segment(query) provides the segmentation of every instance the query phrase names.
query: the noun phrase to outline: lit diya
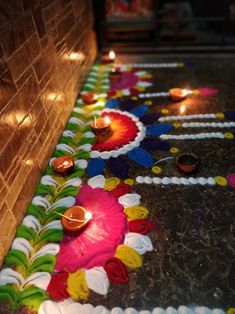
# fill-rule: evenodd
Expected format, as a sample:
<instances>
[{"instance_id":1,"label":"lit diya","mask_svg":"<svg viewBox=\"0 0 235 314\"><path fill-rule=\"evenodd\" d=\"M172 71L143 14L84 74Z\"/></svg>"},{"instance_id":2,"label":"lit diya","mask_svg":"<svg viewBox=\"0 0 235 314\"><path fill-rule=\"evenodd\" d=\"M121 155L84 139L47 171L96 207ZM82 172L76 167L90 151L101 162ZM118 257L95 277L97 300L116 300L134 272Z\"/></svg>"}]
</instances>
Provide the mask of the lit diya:
<instances>
[{"instance_id":1,"label":"lit diya","mask_svg":"<svg viewBox=\"0 0 235 314\"><path fill-rule=\"evenodd\" d=\"M109 72L109 77L111 81L111 82L115 82L120 80L121 74L120 70L118 69L114 69L116 68L112 69L110 73Z\"/></svg>"},{"instance_id":2,"label":"lit diya","mask_svg":"<svg viewBox=\"0 0 235 314\"><path fill-rule=\"evenodd\" d=\"M62 174L66 174L70 172L73 168L74 166L74 162L73 158L66 156L60 156L62 157L55 158L52 162L52 168L58 173Z\"/></svg>"},{"instance_id":3,"label":"lit diya","mask_svg":"<svg viewBox=\"0 0 235 314\"><path fill-rule=\"evenodd\" d=\"M95 93L91 92L85 92L87 93L83 93L81 96L82 100L85 104L93 104L95 103L97 99L97 95Z\"/></svg>"},{"instance_id":4,"label":"lit diya","mask_svg":"<svg viewBox=\"0 0 235 314\"><path fill-rule=\"evenodd\" d=\"M64 214L60 214L58 213L61 217L62 215L61 221L64 229L75 232L80 230L86 226L92 218L92 214L82 206L73 206L65 211Z\"/></svg>"},{"instance_id":5,"label":"lit diya","mask_svg":"<svg viewBox=\"0 0 235 314\"><path fill-rule=\"evenodd\" d=\"M198 167L200 163L200 162L199 158L195 155L194 154L182 153L184 154L180 154L176 159L176 162L177 166L182 172L187 173L191 173L195 171Z\"/></svg>"},{"instance_id":6,"label":"lit diya","mask_svg":"<svg viewBox=\"0 0 235 314\"><path fill-rule=\"evenodd\" d=\"M173 88L169 90L170 98L174 101L180 101L186 98L190 93L190 91L186 89L177 88Z\"/></svg>"},{"instance_id":7,"label":"lit diya","mask_svg":"<svg viewBox=\"0 0 235 314\"><path fill-rule=\"evenodd\" d=\"M95 118L92 123L91 126L95 134L97 135L99 134L108 132L110 129L111 122L108 116L105 117Z\"/></svg>"},{"instance_id":8,"label":"lit diya","mask_svg":"<svg viewBox=\"0 0 235 314\"><path fill-rule=\"evenodd\" d=\"M114 51L111 50L108 55L103 56L102 59L102 63L105 64L114 62L115 60L116 55Z\"/></svg>"}]
</instances>

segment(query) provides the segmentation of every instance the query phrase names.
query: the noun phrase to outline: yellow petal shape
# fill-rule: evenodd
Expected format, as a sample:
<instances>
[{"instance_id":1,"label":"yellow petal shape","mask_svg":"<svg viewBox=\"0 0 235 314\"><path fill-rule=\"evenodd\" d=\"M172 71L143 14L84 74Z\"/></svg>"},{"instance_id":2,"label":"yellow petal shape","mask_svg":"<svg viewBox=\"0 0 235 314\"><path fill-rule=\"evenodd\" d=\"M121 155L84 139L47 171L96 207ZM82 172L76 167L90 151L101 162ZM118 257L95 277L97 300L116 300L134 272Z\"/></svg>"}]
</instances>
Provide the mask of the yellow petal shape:
<instances>
[{"instance_id":1,"label":"yellow petal shape","mask_svg":"<svg viewBox=\"0 0 235 314\"><path fill-rule=\"evenodd\" d=\"M119 258L128 268L133 269L138 268L142 266L142 259L141 255L132 248L128 246L124 245L119 245L117 248L115 255L115 257Z\"/></svg>"},{"instance_id":2,"label":"yellow petal shape","mask_svg":"<svg viewBox=\"0 0 235 314\"><path fill-rule=\"evenodd\" d=\"M122 91L117 91L116 94L117 97L122 97L123 95Z\"/></svg>"},{"instance_id":3,"label":"yellow petal shape","mask_svg":"<svg viewBox=\"0 0 235 314\"><path fill-rule=\"evenodd\" d=\"M89 289L85 279L85 272L81 269L77 269L79 270L74 273L69 274L69 276L67 282L67 290L68 292L74 300L79 300L77 299L83 300L87 300L87 299L89 295Z\"/></svg>"},{"instance_id":4,"label":"yellow petal shape","mask_svg":"<svg viewBox=\"0 0 235 314\"><path fill-rule=\"evenodd\" d=\"M147 217L149 213L148 209L142 206L140 206L136 205L136 206L129 207L124 209L124 211L128 219L129 220L138 219L142 219L147 218Z\"/></svg>"},{"instance_id":5,"label":"yellow petal shape","mask_svg":"<svg viewBox=\"0 0 235 314\"><path fill-rule=\"evenodd\" d=\"M110 191L116 188L116 187L120 182L120 180L116 177L112 177L105 180L105 187L104 185L105 190Z\"/></svg>"}]
</instances>

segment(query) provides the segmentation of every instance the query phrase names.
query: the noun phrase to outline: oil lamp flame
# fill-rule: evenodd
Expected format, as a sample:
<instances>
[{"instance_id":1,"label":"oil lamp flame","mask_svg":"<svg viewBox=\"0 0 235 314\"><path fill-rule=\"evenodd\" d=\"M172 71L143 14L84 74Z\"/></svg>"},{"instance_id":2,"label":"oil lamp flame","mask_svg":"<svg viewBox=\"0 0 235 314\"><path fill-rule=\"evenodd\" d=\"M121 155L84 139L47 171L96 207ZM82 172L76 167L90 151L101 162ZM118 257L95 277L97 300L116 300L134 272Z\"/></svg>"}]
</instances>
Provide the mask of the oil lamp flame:
<instances>
[{"instance_id":1,"label":"oil lamp flame","mask_svg":"<svg viewBox=\"0 0 235 314\"><path fill-rule=\"evenodd\" d=\"M106 116L105 118L104 116L104 120L106 124L110 124L111 122L110 118Z\"/></svg>"},{"instance_id":2,"label":"oil lamp flame","mask_svg":"<svg viewBox=\"0 0 235 314\"><path fill-rule=\"evenodd\" d=\"M109 53L109 58L110 60L114 60L116 56L114 51L112 49Z\"/></svg>"},{"instance_id":3,"label":"oil lamp flame","mask_svg":"<svg viewBox=\"0 0 235 314\"><path fill-rule=\"evenodd\" d=\"M86 211L85 216L85 220L88 221L92 219L92 213L88 211Z\"/></svg>"}]
</instances>

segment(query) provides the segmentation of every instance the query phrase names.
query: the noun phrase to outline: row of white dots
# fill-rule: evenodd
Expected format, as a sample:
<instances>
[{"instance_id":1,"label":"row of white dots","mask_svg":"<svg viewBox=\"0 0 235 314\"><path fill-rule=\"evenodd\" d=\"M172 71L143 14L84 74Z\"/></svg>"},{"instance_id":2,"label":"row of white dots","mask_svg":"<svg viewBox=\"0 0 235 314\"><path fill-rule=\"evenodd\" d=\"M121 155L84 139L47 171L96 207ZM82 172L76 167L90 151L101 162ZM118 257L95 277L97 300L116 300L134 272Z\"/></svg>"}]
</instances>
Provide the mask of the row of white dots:
<instances>
[{"instance_id":1,"label":"row of white dots","mask_svg":"<svg viewBox=\"0 0 235 314\"><path fill-rule=\"evenodd\" d=\"M215 185L216 183L214 177L210 177L206 178L204 177L200 177L196 178L192 177L187 178L183 177L182 178L178 177L164 177L162 178L158 177L154 177L152 178L148 176L137 176L136 178L136 182L140 184L146 184L165 185L171 185L169 184L178 185Z\"/></svg>"}]
</instances>

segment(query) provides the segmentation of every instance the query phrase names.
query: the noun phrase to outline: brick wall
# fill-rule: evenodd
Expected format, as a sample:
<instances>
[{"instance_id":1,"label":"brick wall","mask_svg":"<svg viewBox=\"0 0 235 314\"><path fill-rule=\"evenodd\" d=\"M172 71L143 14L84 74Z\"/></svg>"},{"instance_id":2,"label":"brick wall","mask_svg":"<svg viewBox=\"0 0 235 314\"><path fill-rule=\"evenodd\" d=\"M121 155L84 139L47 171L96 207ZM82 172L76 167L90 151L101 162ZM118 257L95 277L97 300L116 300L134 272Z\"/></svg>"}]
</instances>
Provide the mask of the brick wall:
<instances>
[{"instance_id":1,"label":"brick wall","mask_svg":"<svg viewBox=\"0 0 235 314\"><path fill-rule=\"evenodd\" d=\"M28 205L32 199L36 186L69 116L78 92L88 70L96 55L96 48L95 37L92 29L93 21L91 0L13 0L9 1L0 1L0 264L14 237L16 228L21 221Z\"/></svg>"}]
</instances>

